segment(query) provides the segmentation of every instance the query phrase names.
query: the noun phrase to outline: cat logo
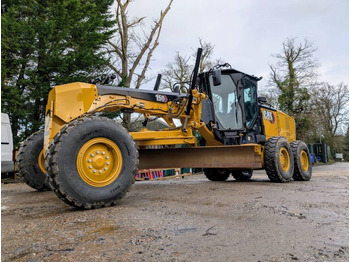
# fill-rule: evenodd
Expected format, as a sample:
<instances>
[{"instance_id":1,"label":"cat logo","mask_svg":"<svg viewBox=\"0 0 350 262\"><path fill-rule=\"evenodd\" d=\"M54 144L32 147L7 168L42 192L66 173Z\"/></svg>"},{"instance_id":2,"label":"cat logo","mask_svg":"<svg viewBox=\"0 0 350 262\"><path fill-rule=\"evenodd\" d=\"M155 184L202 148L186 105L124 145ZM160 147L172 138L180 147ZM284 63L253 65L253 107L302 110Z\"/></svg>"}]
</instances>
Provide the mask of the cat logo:
<instances>
[{"instance_id":1,"label":"cat logo","mask_svg":"<svg viewBox=\"0 0 350 262\"><path fill-rule=\"evenodd\" d=\"M276 123L275 122L275 117L273 113L273 112L265 110L263 112L264 119L268 121L272 124Z\"/></svg>"}]
</instances>

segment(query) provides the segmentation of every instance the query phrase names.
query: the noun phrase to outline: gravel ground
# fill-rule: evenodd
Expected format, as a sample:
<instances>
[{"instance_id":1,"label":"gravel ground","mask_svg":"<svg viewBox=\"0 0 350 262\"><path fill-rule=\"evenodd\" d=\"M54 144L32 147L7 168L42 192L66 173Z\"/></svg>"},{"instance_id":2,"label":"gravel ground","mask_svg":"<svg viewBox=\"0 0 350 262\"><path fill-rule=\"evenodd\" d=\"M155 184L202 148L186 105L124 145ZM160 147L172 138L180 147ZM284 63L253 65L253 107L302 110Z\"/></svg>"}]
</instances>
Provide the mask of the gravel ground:
<instances>
[{"instance_id":1,"label":"gravel ground","mask_svg":"<svg viewBox=\"0 0 350 262\"><path fill-rule=\"evenodd\" d=\"M61 202L52 192L36 192L24 184L2 184L1 190L2 212L1 221L2 261L257 261L349 261L349 167L348 163L331 164L313 168L313 178L308 182L293 182L286 184L271 183L263 171L255 171L251 182L238 182L232 179L225 182L210 182L201 174L177 180L149 181L137 182L118 206L96 210L78 211Z\"/></svg>"}]
</instances>

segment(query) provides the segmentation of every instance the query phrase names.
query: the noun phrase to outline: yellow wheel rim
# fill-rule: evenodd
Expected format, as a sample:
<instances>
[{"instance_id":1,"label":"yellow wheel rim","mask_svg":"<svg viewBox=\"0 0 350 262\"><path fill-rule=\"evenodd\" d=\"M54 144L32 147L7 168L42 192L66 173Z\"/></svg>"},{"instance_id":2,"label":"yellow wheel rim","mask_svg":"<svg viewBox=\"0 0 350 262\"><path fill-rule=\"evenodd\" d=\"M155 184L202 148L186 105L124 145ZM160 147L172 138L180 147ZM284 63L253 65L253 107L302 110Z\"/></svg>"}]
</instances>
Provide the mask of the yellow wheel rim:
<instances>
[{"instance_id":1,"label":"yellow wheel rim","mask_svg":"<svg viewBox=\"0 0 350 262\"><path fill-rule=\"evenodd\" d=\"M39 167L43 173L46 173L45 166L44 150L42 149L39 154L38 159L38 163Z\"/></svg>"},{"instance_id":2,"label":"yellow wheel rim","mask_svg":"<svg viewBox=\"0 0 350 262\"><path fill-rule=\"evenodd\" d=\"M95 138L90 140L83 145L79 151L76 164L78 172L83 181L92 186L97 187L101 187L106 186L112 183L119 175L122 168L123 161L121 152L118 146L112 141L106 138Z\"/></svg>"},{"instance_id":3,"label":"yellow wheel rim","mask_svg":"<svg viewBox=\"0 0 350 262\"><path fill-rule=\"evenodd\" d=\"M302 167L303 171L307 171L309 167L309 161L308 156L306 152L307 151L302 150L300 155L300 159L301 169Z\"/></svg>"},{"instance_id":4,"label":"yellow wheel rim","mask_svg":"<svg viewBox=\"0 0 350 262\"><path fill-rule=\"evenodd\" d=\"M288 150L284 147L283 146L280 150L279 158L282 170L285 172L289 172L288 171L290 167L290 158Z\"/></svg>"}]
</instances>

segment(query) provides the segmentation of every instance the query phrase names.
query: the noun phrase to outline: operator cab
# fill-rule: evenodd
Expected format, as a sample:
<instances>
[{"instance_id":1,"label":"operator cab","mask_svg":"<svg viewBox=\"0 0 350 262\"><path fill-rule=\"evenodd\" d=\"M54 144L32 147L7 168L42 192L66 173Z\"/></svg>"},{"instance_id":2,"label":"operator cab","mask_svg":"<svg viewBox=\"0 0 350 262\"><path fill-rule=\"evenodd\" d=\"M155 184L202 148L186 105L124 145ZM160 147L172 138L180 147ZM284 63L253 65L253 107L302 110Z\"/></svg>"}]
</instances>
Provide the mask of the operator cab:
<instances>
[{"instance_id":1,"label":"operator cab","mask_svg":"<svg viewBox=\"0 0 350 262\"><path fill-rule=\"evenodd\" d=\"M223 70L206 72L200 75L200 91L208 94L209 99L203 101L202 114L202 120L213 132L215 137L225 145L237 145L247 143L261 143L265 142L259 108L257 94L257 83L260 79L254 76L248 75L234 69L225 69Z\"/></svg>"}]
</instances>

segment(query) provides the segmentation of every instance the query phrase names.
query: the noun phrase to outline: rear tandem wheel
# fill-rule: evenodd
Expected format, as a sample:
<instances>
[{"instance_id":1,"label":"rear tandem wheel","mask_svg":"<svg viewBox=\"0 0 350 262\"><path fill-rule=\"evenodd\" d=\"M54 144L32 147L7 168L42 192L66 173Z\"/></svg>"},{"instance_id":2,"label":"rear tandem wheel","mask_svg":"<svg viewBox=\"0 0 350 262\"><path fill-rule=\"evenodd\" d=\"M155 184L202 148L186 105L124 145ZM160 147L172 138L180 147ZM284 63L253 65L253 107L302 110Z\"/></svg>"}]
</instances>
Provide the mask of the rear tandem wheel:
<instances>
[{"instance_id":1,"label":"rear tandem wheel","mask_svg":"<svg viewBox=\"0 0 350 262\"><path fill-rule=\"evenodd\" d=\"M101 117L87 117L75 120L65 126L55 137L50 144L48 152L46 156L46 167L48 171L50 185L58 197L69 205L83 209L99 208L114 205L118 199L122 198L134 182L138 164L138 153L135 143L130 135L125 128L110 119Z\"/></svg>"},{"instance_id":2,"label":"rear tandem wheel","mask_svg":"<svg viewBox=\"0 0 350 262\"><path fill-rule=\"evenodd\" d=\"M268 176L271 181L276 182L287 182L291 181L293 175L294 165L293 156L291 148L287 140L283 137L271 137L266 143L264 149L264 159L265 169Z\"/></svg>"},{"instance_id":3,"label":"rear tandem wheel","mask_svg":"<svg viewBox=\"0 0 350 262\"><path fill-rule=\"evenodd\" d=\"M294 168L293 179L296 181L309 181L311 178L312 174L311 159L308 147L307 146L303 141L298 140L291 143L291 146L293 154L294 164Z\"/></svg>"}]
</instances>

